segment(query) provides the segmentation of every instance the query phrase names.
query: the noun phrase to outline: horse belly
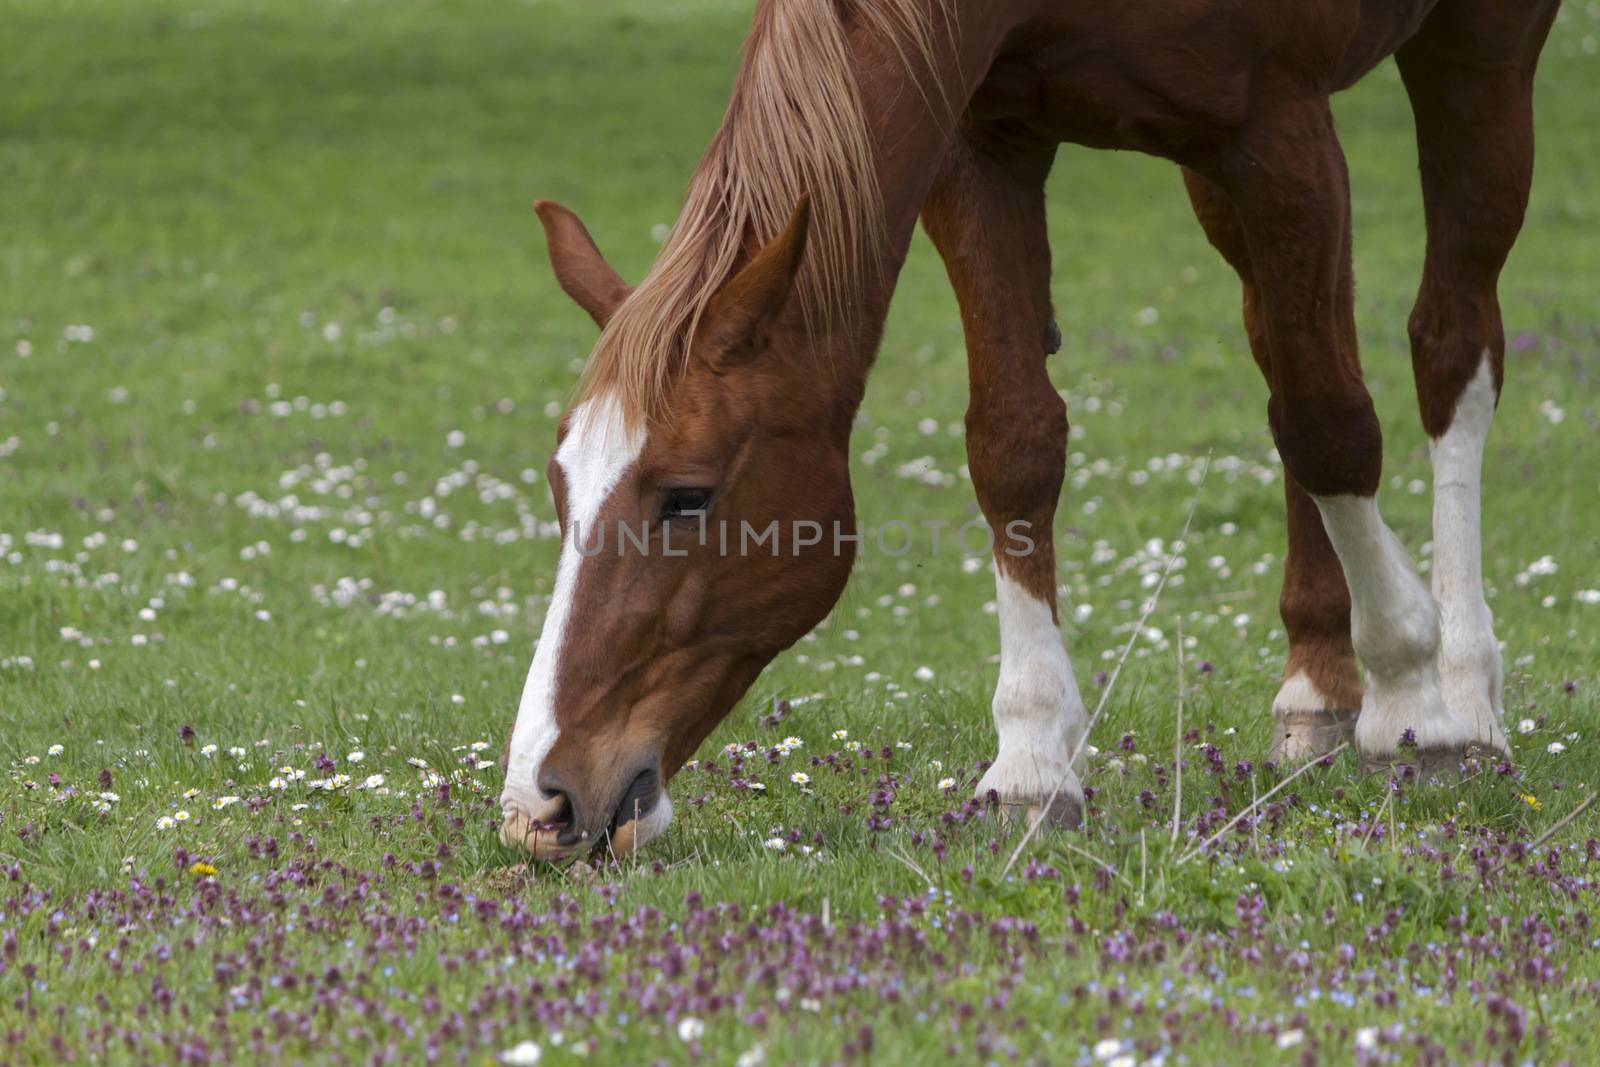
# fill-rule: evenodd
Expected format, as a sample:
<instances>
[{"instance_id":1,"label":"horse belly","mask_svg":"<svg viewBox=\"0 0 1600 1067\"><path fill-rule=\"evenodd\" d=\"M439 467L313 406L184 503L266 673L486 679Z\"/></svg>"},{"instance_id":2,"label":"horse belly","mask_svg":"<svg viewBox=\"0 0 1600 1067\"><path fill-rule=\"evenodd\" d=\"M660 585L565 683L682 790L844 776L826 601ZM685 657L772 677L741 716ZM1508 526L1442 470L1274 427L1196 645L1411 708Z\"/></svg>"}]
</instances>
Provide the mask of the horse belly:
<instances>
[{"instance_id":1,"label":"horse belly","mask_svg":"<svg viewBox=\"0 0 1600 1067\"><path fill-rule=\"evenodd\" d=\"M1252 76L1283 20L1259 0L1124 0L1118 3L1046 4L1048 13L1013 32L972 102L973 116L979 121L1003 118L1024 123L1041 136L1092 147L1137 150L1189 163L1208 154L1221 135L1238 127L1248 115Z\"/></svg>"},{"instance_id":2,"label":"horse belly","mask_svg":"<svg viewBox=\"0 0 1600 1067\"><path fill-rule=\"evenodd\" d=\"M1330 93L1353 82L1410 37L1438 0L1392 0L1380 5L1353 0L1307 0L1288 6L1280 0L1127 0L1123 4L1066 4L1014 33L974 97L971 108L974 120L1022 122L1040 136L1093 147L1143 151L1203 169L1251 113L1251 95L1270 81L1270 92L1291 84L1298 91Z\"/></svg>"},{"instance_id":3,"label":"horse belly","mask_svg":"<svg viewBox=\"0 0 1600 1067\"><path fill-rule=\"evenodd\" d=\"M1091 147L1139 151L1200 166L1227 134L1242 123L1249 110L1250 70L1226 60L1224 50L1209 56L1158 45L1123 49L1116 41L1103 39L1087 44L1063 42L1023 56L998 61L971 104L972 117L979 122L1020 122L1041 137Z\"/></svg>"}]
</instances>

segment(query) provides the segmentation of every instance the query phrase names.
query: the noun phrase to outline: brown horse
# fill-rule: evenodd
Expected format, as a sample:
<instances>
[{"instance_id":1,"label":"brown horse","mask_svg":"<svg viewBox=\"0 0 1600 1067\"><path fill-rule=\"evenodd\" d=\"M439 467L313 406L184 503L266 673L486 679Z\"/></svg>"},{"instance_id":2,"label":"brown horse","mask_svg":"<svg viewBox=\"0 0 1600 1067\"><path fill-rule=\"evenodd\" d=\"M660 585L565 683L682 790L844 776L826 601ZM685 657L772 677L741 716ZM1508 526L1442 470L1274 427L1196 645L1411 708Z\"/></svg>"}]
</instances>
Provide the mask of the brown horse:
<instances>
[{"instance_id":1,"label":"brown horse","mask_svg":"<svg viewBox=\"0 0 1600 1067\"><path fill-rule=\"evenodd\" d=\"M760 0L727 115L692 180L683 212L651 272L633 289L607 265L577 217L553 203L538 204L558 282L603 331L548 470L564 535L554 592L509 745L502 837L550 859L599 844L634 850L671 820L665 784L771 660L828 614L851 571L853 514L847 443L897 275L919 216L944 259L960 303L971 368L966 444L978 501L991 527L1033 530L1032 553L995 550L1002 657L993 710L999 753L977 788L1005 805L1075 826L1082 810L1077 761L1088 720L1057 625L1052 523L1064 469L1065 410L1044 366L1056 345L1043 188L1059 142L1144 151L1179 163L1201 226L1242 280L1250 348L1269 386L1268 421L1285 465L1289 544L1281 606L1289 643L1286 679L1274 703L1277 759L1306 760L1351 737L1366 760L1452 770L1472 752L1503 752L1500 657L1480 579L1479 468L1502 381L1504 339L1496 292L1498 274L1521 225L1532 173L1532 75L1559 0L1160 0L1075 4L1036 0ZM1433 594L1378 514L1381 432L1359 365L1353 312L1349 184L1328 98L1395 54L1415 115L1428 230L1423 285L1410 321L1415 377L1435 470Z\"/></svg>"}]
</instances>

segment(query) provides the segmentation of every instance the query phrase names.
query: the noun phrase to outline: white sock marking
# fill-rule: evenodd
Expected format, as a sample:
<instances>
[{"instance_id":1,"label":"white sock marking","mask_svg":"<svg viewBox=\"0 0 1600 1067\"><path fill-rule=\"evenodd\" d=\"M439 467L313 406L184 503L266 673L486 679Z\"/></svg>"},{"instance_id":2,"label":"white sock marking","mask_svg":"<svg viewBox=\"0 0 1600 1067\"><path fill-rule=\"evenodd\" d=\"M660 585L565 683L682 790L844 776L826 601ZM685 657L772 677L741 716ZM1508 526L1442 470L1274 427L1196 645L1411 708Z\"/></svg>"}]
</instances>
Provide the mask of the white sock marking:
<instances>
[{"instance_id":1,"label":"white sock marking","mask_svg":"<svg viewBox=\"0 0 1600 1067\"><path fill-rule=\"evenodd\" d=\"M1430 444L1434 473L1434 562L1431 588L1440 608L1442 632L1439 665L1445 702L1455 711L1471 718L1485 735L1503 720L1501 657L1484 591L1481 563L1481 470L1485 441L1494 417L1496 398L1489 353L1485 352L1477 373L1461 395L1448 431Z\"/></svg>"},{"instance_id":2,"label":"white sock marking","mask_svg":"<svg viewBox=\"0 0 1600 1067\"><path fill-rule=\"evenodd\" d=\"M998 736L998 756L977 787L980 797L993 788L1003 799L1042 803L1059 787L1062 794L1081 801L1082 789L1071 759L1087 727L1088 717L1062 637L1047 604L999 571L996 578L1001 640L1000 674L991 709Z\"/></svg>"},{"instance_id":3,"label":"white sock marking","mask_svg":"<svg viewBox=\"0 0 1600 1067\"><path fill-rule=\"evenodd\" d=\"M1317 712L1334 710L1331 701L1320 692L1304 670L1298 670L1284 681L1273 702L1274 712Z\"/></svg>"},{"instance_id":4,"label":"white sock marking","mask_svg":"<svg viewBox=\"0 0 1600 1067\"><path fill-rule=\"evenodd\" d=\"M1395 754L1405 730L1411 730L1418 748L1427 749L1461 746L1475 737L1471 721L1448 710L1441 697L1436 658L1439 641L1439 613L1432 597L1417 578L1408 555L1381 518L1374 498L1343 495L1315 498L1331 542L1343 566L1352 599L1352 637L1357 654L1371 675L1355 731L1358 748L1369 756Z\"/></svg>"},{"instance_id":5,"label":"white sock marking","mask_svg":"<svg viewBox=\"0 0 1600 1067\"><path fill-rule=\"evenodd\" d=\"M644 445L644 430L628 425L617 402L607 396L586 402L574 411L566 437L555 455L565 482L568 534L563 543L551 600L526 682L512 736L505 784L501 799L502 810L538 813L547 803L537 785L538 768L558 737L554 705L556 672L581 567L586 561L576 546L579 531L589 545L595 543L597 515L625 471L636 461Z\"/></svg>"}]
</instances>

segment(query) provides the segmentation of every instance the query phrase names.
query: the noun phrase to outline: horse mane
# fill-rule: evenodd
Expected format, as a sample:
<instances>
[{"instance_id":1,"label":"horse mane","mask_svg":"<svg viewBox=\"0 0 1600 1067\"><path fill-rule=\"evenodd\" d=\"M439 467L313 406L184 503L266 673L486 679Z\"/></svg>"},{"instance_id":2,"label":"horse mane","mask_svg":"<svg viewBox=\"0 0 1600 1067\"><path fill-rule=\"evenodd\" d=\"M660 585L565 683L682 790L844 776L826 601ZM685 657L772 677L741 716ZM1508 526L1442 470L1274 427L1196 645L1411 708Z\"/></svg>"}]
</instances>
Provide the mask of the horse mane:
<instances>
[{"instance_id":1,"label":"horse mane","mask_svg":"<svg viewBox=\"0 0 1600 1067\"><path fill-rule=\"evenodd\" d=\"M759 0L725 118L692 177L680 215L652 267L604 327L580 382L579 400L602 394L616 398L629 422L647 421L659 413L672 380L685 363L690 340L710 299L735 270L749 242L763 243L782 231L802 194L811 195L812 223L795 296L808 336L819 338L843 319L854 294L882 275L887 236L871 138L847 34L846 19L853 15L890 44L907 70L937 70L933 10L949 0Z\"/></svg>"}]
</instances>

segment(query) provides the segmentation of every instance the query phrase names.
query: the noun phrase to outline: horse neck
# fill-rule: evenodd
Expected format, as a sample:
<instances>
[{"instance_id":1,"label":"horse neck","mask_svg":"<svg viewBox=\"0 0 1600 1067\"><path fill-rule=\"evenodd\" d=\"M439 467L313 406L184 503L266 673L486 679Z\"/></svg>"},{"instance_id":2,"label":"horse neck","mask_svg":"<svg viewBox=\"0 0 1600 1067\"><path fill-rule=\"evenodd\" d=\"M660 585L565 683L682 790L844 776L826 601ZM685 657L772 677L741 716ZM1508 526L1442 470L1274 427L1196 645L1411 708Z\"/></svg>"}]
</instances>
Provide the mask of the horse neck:
<instances>
[{"instance_id":1,"label":"horse neck","mask_svg":"<svg viewBox=\"0 0 1600 1067\"><path fill-rule=\"evenodd\" d=\"M931 73L909 70L900 50L859 22L850 27L849 39L859 77L865 115L875 149L876 175L886 232L882 270L861 272L868 281L860 299L849 301L850 317L830 332L823 362L832 367L830 404L834 412L833 427L847 436L875 358L892 294L909 248L924 200L955 135L956 124L1007 32L1020 20L1009 4L998 1L926 0L934 8L937 68Z\"/></svg>"}]
</instances>

